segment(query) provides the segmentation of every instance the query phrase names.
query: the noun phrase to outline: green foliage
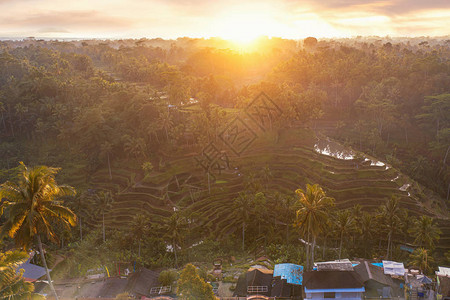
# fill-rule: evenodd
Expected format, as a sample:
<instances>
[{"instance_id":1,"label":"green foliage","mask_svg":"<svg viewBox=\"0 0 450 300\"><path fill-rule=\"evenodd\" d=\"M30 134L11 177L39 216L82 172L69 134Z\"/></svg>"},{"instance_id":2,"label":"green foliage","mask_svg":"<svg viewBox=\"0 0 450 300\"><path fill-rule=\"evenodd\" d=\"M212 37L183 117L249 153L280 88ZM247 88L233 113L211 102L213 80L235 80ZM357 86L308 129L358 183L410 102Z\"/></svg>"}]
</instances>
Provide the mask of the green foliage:
<instances>
[{"instance_id":1,"label":"green foliage","mask_svg":"<svg viewBox=\"0 0 450 300\"><path fill-rule=\"evenodd\" d=\"M175 270L171 269L167 270L165 270L160 273L158 279L159 283L163 286L171 286L174 282L178 280L178 274Z\"/></svg>"},{"instance_id":2,"label":"green foliage","mask_svg":"<svg viewBox=\"0 0 450 300\"><path fill-rule=\"evenodd\" d=\"M270 259L276 264L282 263L286 263L303 264L305 257L305 252L303 247L299 247L296 245L290 244L286 245L280 244L270 244L267 248L267 253Z\"/></svg>"},{"instance_id":3,"label":"green foliage","mask_svg":"<svg viewBox=\"0 0 450 300\"><path fill-rule=\"evenodd\" d=\"M129 229L108 231L106 233L108 237L104 243L102 239L102 228L100 227L83 236L83 242L72 244L67 253L68 258L60 268L53 271L58 278L63 278L68 277L72 278L86 275L87 270L107 267L112 277L118 274L116 261L127 262L132 262L137 261L138 265L151 269L156 268L167 267L173 265L173 260L170 255L166 252L166 247L163 241L155 234L149 234L143 237L141 241L141 257L138 252L139 242L135 237L135 233Z\"/></svg>"},{"instance_id":4,"label":"green foliage","mask_svg":"<svg viewBox=\"0 0 450 300\"><path fill-rule=\"evenodd\" d=\"M20 272L16 273L16 268L28 259L28 255L26 252L14 251L2 252L0 254L0 299L11 299L15 300L24 299L45 299L45 297L34 293L34 285L29 282L25 282L22 277L23 269Z\"/></svg>"},{"instance_id":5,"label":"green foliage","mask_svg":"<svg viewBox=\"0 0 450 300\"><path fill-rule=\"evenodd\" d=\"M409 233L415 238L414 243L420 247L426 247L426 249L433 250L435 245L435 242L439 240L441 232L438 227L434 223L434 219L428 216L420 216L414 223L412 227L410 228Z\"/></svg>"},{"instance_id":6,"label":"green foliage","mask_svg":"<svg viewBox=\"0 0 450 300\"><path fill-rule=\"evenodd\" d=\"M423 248L417 248L414 252L410 254L409 261L410 268L411 267L418 268L419 270L425 274L432 274L435 266L434 265L434 259L431 254L430 252Z\"/></svg>"},{"instance_id":7,"label":"green foliage","mask_svg":"<svg viewBox=\"0 0 450 300\"><path fill-rule=\"evenodd\" d=\"M116 296L115 299L118 300L125 300L132 299L132 297L128 295L128 294L126 291L125 293L121 293Z\"/></svg>"},{"instance_id":8,"label":"green foliage","mask_svg":"<svg viewBox=\"0 0 450 300\"><path fill-rule=\"evenodd\" d=\"M142 170L144 171L145 175L146 176L147 176L152 172L153 168L153 167L152 163L147 161L142 164Z\"/></svg>"},{"instance_id":9,"label":"green foliage","mask_svg":"<svg viewBox=\"0 0 450 300\"><path fill-rule=\"evenodd\" d=\"M33 242L33 237L38 234L45 236L54 241L58 240L53 228L58 221L68 227L76 225L76 216L71 210L63 206L57 197L74 194L75 190L71 187L57 184L55 178L58 168L50 168L46 166L39 166L32 168L27 168L22 162L17 183L9 182L3 183L0 187L0 198L6 199L0 206L0 214L7 216L7 221L2 225L0 235L2 237L6 235L15 239L16 245L27 250Z\"/></svg>"},{"instance_id":10,"label":"green foliage","mask_svg":"<svg viewBox=\"0 0 450 300\"><path fill-rule=\"evenodd\" d=\"M188 300L212 300L216 299L212 290L212 286L206 282L200 276L195 266L191 264L187 264L181 272L181 274L177 284L177 294L181 299Z\"/></svg>"},{"instance_id":11,"label":"green foliage","mask_svg":"<svg viewBox=\"0 0 450 300\"><path fill-rule=\"evenodd\" d=\"M325 228L329 217L329 211L334 205L334 198L328 197L321 187L318 184L312 185L307 184L306 192L299 188L295 192L298 197L298 209L296 213L297 217L295 223L296 226L300 228L303 237L306 237L306 269L308 270L312 269L312 264L314 261L314 250L316 239Z\"/></svg>"},{"instance_id":12,"label":"green foliage","mask_svg":"<svg viewBox=\"0 0 450 300\"><path fill-rule=\"evenodd\" d=\"M83 221L84 240L88 231L101 222L99 215L105 213L106 228L124 226L116 237L112 231L106 232L113 240L100 247L93 242L81 247L87 257L95 257L112 267L111 261L101 253L111 251L116 259L136 260L146 266L170 266L178 260L209 258L216 253L235 253L240 249L241 236L247 251L257 250L268 244L298 244L290 226L294 221L297 208L292 200L294 186L318 181L343 209L360 202L365 210L373 211L382 198L400 194L399 205L410 207L411 215L420 214L424 208L441 210L441 215L447 214L443 201L422 187L412 186L412 199L398 189L403 179L391 182L399 169L445 198L448 190L449 132L448 119L449 51L440 40L435 40L425 49L413 39L386 47L373 40L323 41L313 51L304 51L295 41L272 39L265 41L257 54L236 52L212 40L181 39L174 41L144 40L136 41L88 41L81 48L74 42L3 42L0 58L0 182L13 181L12 167L21 159L29 164L59 165L64 167L57 180L78 187L123 192L110 209L102 208L91 199L66 197L65 201ZM260 134L249 152L236 159L241 178L228 171L211 184L212 194L206 197L205 186L193 164L192 155L211 142L216 142L225 126L262 90L284 111L267 125L272 129ZM398 241L413 243L404 220L390 224L382 214L376 219L371 216L357 220L362 235L351 231L340 236L329 223L318 233L316 242L336 246L343 240L342 252L361 256L384 255L376 246L388 242L389 253L393 255ZM352 163L320 156L310 150L316 138L314 132L303 129L312 122L316 132L323 130L354 148L386 160L395 167L388 170L369 167L362 156L355 159L358 170L348 166ZM143 232L132 225L133 216L145 210L150 223L161 223L163 228L147 228L144 232L155 231L170 244L175 244L174 253L167 253L159 236L138 238ZM183 216L168 227L173 206L177 206ZM173 178L187 172L190 178L175 188ZM69 238L62 225L54 230L55 235ZM235 201L243 188L248 205ZM146 176L142 182L134 182L140 169ZM416 242L431 245L438 240L433 236L430 243L421 238ZM205 239L204 244L190 249L190 244ZM133 192L135 188L147 188L153 192ZM184 210L198 214L190 220ZM72 233L71 242L78 240L78 231ZM151 158L155 171L145 166ZM382 230L382 234L369 230L371 226ZM206 241L205 237L217 240L216 244ZM79 268L70 261L71 271ZM188 104L192 96L198 103ZM90 260L77 255L81 261Z\"/></svg>"}]
</instances>

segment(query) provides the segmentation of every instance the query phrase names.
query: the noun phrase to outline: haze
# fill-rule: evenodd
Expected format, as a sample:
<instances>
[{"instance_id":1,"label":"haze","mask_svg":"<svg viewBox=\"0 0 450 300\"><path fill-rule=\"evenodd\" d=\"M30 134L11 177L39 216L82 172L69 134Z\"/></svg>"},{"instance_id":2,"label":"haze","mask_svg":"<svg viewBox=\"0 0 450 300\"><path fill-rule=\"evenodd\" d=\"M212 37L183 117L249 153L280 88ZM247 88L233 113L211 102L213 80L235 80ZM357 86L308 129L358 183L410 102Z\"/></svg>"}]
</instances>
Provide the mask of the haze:
<instances>
[{"instance_id":1,"label":"haze","mask_svg":"<svg viewBox=\"0 0 450 300\"><path fill-rule=\"evenodd\" d=\"M360 1L352 0L297 1L291 0L242 1L170 0L100 0L94 1L16 0L0 0L0 36L8 38L30 36L56 38L129 38L150 37L174 38L183 36L194 37L219 37L241 41L251 40L260 35L288 38L303 38L307 36L326 37L342 37L362 35L395 36L441 36L449 34L450 22L450 2L446 0L425 1L419 0L406 1L398 0L382 1L364 0Z\"/></svg>"}]
</instances>

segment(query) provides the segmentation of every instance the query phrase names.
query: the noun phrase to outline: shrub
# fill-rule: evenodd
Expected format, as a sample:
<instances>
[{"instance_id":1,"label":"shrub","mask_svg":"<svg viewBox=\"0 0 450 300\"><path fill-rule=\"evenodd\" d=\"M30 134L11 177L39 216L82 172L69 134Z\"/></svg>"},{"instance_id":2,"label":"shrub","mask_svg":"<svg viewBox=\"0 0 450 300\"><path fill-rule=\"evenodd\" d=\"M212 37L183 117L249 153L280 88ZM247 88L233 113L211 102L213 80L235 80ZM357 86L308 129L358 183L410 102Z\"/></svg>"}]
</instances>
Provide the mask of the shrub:
<instances>
[{"instance_id":1,"label":"shrub","mask_svg":"<svg viewBox=\"0 0 450 300\"><path fill-rule=\"evenodd\" d=\"M162 286L171 286L175 280L176 281L178 278L178 273L174 270L165 270L160 273L158 279L159 281Z\"/></svg>"}]
</instances>

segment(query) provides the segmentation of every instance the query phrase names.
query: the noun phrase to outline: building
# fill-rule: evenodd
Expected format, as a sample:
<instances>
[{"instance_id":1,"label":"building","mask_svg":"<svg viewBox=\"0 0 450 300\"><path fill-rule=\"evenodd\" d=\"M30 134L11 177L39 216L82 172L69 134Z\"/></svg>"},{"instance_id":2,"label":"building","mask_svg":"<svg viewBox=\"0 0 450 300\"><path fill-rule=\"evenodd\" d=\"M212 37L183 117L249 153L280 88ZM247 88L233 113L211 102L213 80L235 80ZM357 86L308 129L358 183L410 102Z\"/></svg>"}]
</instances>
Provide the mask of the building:
<instances>
[{"instance_id":1,"label":"building","mask_svg":"<svg viewBox=\"0 0 450 300\"><path fill-rule=\"evenodd\" d=\"M389 275L385 274L383 268L372 264L366 261L363 261L358 265L354 267L355 272L359 275L363 282L365 290L364 296L367 298L388 298L397 297L404 298L404 291L402 287L404 286L404 282L393 278Z\"/></svg>"},{"instance_id":2,"label":"building","mask_svg":"<svg viewBox=\"0 0 450 300\"><path fill-rule=\"evenodd\" d=\"M29 282L33 282L47 274L46 273L45 268L39 266L31 263L29 258L25 263L21 264L17 269L17 272L20 272L21 268L23 270L23 274L22 276L24 280ZM49 272L51 271L49 268Z\"/></svg>"},{"instance_id":3,"label":"building","mask_svg":"<svg viewBox=\"0 0 450 300\"><path fill-rule=\"evenodd\" d=\"M128 278L128 282L126 287L126 291L135 296L139 298L142 297L154 297L171 292L170 287L160 287L158 278L160 273L144 268L142 269L134 273Z\"/></svg>"},{"instance_id":4,"label":"building","mask_svg":"<svg viewBox=\"0 0 450 300\"><path fill-rule=\"evenodd\" d=\"M251 269L246 273L240 276L233 295L235 297L245 297L245 299L288 299L302 299L302 288L301 286L303 270L303 266L292 264L280 264L275 266L275 270L259 269Z\"/></svg>"},{"instance_id":5,"label":"building","mask_svg":"<svg viewBox=\"0 0 450 300\"><path fill-rule=\"evenodd\" d=\"M284 297L292 299L302 299L302 292L303 270L303 266L289 263L275 265L274 270L273 276L271 296L273 297L282 298Z\"/></svg>"},{"instance_id":6,"label":"building","mask_svg":"<svg viewBox=\"0 0 450 300\"><path fill-rule=\"evenodd\" d=\"M439 267L439 271L436 271L437 279L439 285L438 290L439 294L441 294L443 300L450 300L450 268L444 267Z\"/></svg>"},{"instance_id":7,"label":"building","mask_svg":"<svg viewBox=\"0 0 450 300\"><path fill-rule=\"evenodd\" d=\"M271 296L273 274L273 270L259 269L249 269L249 271L239 277L233 296L236 297L248 297L258 295L269 297Z\"/></svg>"},{"instance_id":8,"label":"building","mask_svg":"<svg viewBox=\"0 0 450 300\"><path fill-rule=\"evenodd\" d=\"M317 271L305 272L303 276L304 298L317 300L326 299L357 300L361 300L365 289L361 279L355 271L348 271L330 270L328 271Z\"/></svg>"}]
</instances>

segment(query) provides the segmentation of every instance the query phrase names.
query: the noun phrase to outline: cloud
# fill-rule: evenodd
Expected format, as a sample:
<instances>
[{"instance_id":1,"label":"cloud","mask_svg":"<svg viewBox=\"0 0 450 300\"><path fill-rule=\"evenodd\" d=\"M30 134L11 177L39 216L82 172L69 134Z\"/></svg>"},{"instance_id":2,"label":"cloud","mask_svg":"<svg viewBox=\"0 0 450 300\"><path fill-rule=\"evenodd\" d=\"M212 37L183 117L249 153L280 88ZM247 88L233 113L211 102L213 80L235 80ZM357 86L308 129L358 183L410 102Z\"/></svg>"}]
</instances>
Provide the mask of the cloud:
<instances>
[{"instance_id":1,"label":"cloud","mask_svg":"<svg viewBox=\"0 0 450 300\"><path fill-rule=\"evenodd\" d=\"M78 36L88 35L92 37L127 37L146 36L151 37L208 36L220 35L219 27L226 31L230 20L238 19L242 23L248 19L271 23L269 35L297 38L303 35L334 36L369 35L373 34L384 35L406 34L437 35L448 34L450 15L450 0L320 0L176 0L82 0L61 2L54 0L0 0L0 35L24 31L28 35L51 33L55 36L65 36L69 33Z\"/></svg>"},{"instance_id":2,"label":"cloud","mask_svg":"<svg viewBox=\"0 0 450 300\"><path fill-rule=\"evenodd\" d=\"M70 33L70 31L66 30L68 29L53 27L45 27L47 28L42 28L37 31L39 33Z\"/></svg>"},{"instance_id":3,"label":"cloud","mask_svg":"<svg viewBox=\"0 0 450 300\"><path fill-rule=\"evenodd\" d=\"M112 29L116 28L131 27L133 23L131 20L127 19L110 16L102 14L100 12L91 10L93 11L50 11L42 13L36 13L27 15L22 17L10 16L1 18L0 24L7 27L11 27L15 26L20 27L24 27L47 28L47 27L58 28L62 26L67 27L72 27L82 29L102 28L104 29L108 28Z\"/></svg>"},{"instance_id":4,"label":"cloud","mask_svg":"<svg viewBox=\"0 0 450 300\"><path fill-rule=\"evenodd\" d=\"M450 2L447 0L435 0L431 1L417 0L335 0L321 1L307 0L302 3L307 3L308 5L317 9L334 11L336 13L348 11L353 11L370 12L388 15L401 15L416 11L435 9L450 9ZM289 4L294 6L296 5L300 6L299 1L291 0L284 0Z\"/></svg>"}]
</instances>

